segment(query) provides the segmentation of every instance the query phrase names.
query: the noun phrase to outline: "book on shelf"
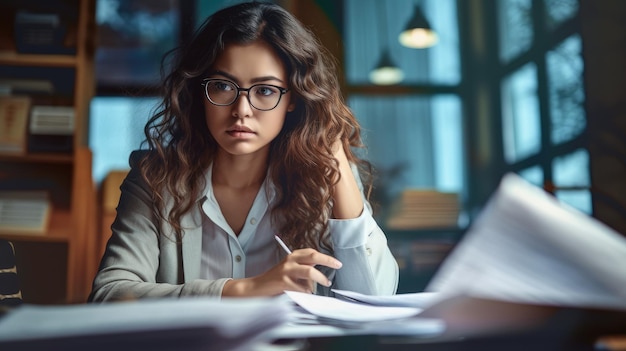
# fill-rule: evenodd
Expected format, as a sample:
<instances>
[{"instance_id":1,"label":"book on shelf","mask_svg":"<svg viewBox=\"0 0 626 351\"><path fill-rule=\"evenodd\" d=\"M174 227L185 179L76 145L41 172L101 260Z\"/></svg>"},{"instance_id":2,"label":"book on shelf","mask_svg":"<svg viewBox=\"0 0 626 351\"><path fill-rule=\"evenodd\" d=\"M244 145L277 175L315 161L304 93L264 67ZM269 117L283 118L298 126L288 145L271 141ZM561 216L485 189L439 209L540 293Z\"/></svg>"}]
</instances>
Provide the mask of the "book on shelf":
<instances>
[{"instance_id":1,"label":"book on shelf","mask_svg":"<svg viewBox=\"0 0 626 351\"><path fill-rule=\"evenodd\" d=\"M23 191L0 191L0 233L17 234L27 234L42 235L47 231L51 212L51 205L47 191L33 191L25 190Z\"/></svg>"},{"instance_id":2,"label":"book on shelf","mask_svg":"<svg viewBox=\"0 0 626 351\"><path fill-rule=\"evenodd\" d=\"M458 194L449 192L443 192L427 189L405 189L392 205L389 217L387 218L386 227L390 229L397 229L401 230L412 229L437 228L448 228L457 226L459 211L459 201Z\"/></svg>"},{"instance_id":3,"label":"book on shelf","mask_svg":"<svg viewBox=\"0 0 626 351\"><path fill-rule=\"evenodd\" d=\"M16 95L20 94L27 95L31 94L36 95L51 95L55 93L54 85L52 81L45 79L21 78L4 78L0 80L0 91L2 91L4 95L8 95L12 94Z\"/></svg>"},{"instance_id":4,"label":"book on shelf","mask_svg":"<svg viewBox=\"0 0 626 351\"><path fill-rule=\"evenodd\" d=\"M31 99L26 96L0 96L0 153L9 154L25 154L27 149L27 136L29 113L31 105Z\"/></svg>"},{"instance_id":5,"label":"book on shelf","mask_svg":"<svg viewBox=\"0 0 626 351\"><path fill-rule=\"evenodd\" d=\"M51 10L50 12L36 11L18 10L15 15L14 20L14 36L16 49L18 53L33 54L76 54L76 49L74 45L66 45L66 43L73 43L74 39L67 25L72 16L60 9L57 11Z\"/></svg>"},{"instance_id":6,"label":"book on shelf","mask_svg":"<svg viewBox=\"0 0 626 351\"><path fill-rule=\"evenodd\" d=\"M31 108L28 144L28 150L32 152L70 152L73 147L73 137L75 129L75 111L73 106L56 106L38 105Z\"/></svg>"}]
</instances>

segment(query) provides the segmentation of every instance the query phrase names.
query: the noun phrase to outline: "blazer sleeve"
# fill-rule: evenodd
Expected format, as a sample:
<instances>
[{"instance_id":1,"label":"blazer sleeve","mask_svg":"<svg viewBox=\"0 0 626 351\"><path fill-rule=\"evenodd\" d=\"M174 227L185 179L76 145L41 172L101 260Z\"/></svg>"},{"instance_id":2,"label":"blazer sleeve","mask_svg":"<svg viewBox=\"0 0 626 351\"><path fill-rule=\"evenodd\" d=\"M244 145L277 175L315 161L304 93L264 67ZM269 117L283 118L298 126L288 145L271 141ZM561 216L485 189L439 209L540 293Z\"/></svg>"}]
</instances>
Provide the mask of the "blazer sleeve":
<instances>
[{"instance_id":1,"label":"blazer sleeve","mask_svg":"<svg viewBox=\"0 0 626 351\"><path fill-rule=\"evenodd\" d=\"M329 270L325 272L330 278L333 283L331 288L354 291L370 295L391 295L396 293L399 279L399 270L397 262L388 246L386 236L373 217L371 207L364 197L362 186L357 169L353 165L352 169L362 194L365 206L360 216L354 219L330 220L329 225L334 257L343 263L342 269L334 270ZM328 288L318 285L318 294L333 295Z\"/></svg>"},{"instance_id":2,"label":"blazer sleeve","mask_svg":"<svg viewBox=\"0 0 626 351\"><path fill-rule=\"evenodd\" d=\"M94 302L155 297L198 295L211 295L219 297L226 279L212 281L202 280L194 280L185 284L182 268L182 259L179 247L172 238L159 235L160 224L153 214L151 190L143 180L136 164L143 154L135 151L131 157L131 170L120 187L121 195L117 210L117 215L111 227L112 235L108 242L98 271L93 282L92 290L88 300ZM160 258L166 255L174 255L165 261ZM165 249L170 252L161 252Z\"/></svg>"}]
</instances>

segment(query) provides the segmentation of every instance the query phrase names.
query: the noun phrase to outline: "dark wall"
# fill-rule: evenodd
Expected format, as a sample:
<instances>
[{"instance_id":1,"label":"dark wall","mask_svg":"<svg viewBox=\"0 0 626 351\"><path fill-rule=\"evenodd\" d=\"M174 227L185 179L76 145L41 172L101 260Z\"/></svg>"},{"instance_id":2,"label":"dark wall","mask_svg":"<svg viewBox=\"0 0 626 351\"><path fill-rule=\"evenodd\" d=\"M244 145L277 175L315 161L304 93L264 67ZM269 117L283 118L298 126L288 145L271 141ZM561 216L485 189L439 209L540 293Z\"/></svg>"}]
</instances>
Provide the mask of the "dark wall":
<instances>
[{"instance_id":1,"label":"dark wall","mask_svg":"<svg viewBox=\"0 0 626 351\"><path fill-rule=\"evenodd\" d=\"M585 62L585 75L586 105L588 120L588 145L590 156L594 216L626 236L626 0L581 0L581 18L583 45L583 55Z\"/></svg>"}]
</instances>

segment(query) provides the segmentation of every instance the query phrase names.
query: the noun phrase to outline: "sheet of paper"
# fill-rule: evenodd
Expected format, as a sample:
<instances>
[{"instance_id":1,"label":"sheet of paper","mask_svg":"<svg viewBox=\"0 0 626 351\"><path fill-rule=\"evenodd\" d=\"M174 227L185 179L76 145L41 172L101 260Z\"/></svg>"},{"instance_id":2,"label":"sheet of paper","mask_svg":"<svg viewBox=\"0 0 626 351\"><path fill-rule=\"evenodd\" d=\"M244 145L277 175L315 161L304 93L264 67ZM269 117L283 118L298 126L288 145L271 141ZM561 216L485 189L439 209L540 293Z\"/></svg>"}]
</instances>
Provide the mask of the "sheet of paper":
<instances>
[{"instance_id":1,"label":"sheet of paper","mask_svg":"<svg viewBox=\"0 0 626 351\"><path fill-rule=\"evenodd\" d=\"M593 307L626 309L626 238L590 216L560 203L555 198L517 176L510 173L504 177L499 187L459 244L447 258L426 289L444 294L467 294L471 296L524 303L579 307Z\"/></svg>"},{"instance_id":2,"label":"sheet of paper","mask_svg":"<svg viewBox=\"0 0 626 351\"><path fill-rule=\"evenodd\" d=\"M391 319L365 322L359 321L336 320L315 315L296 303L293 297L300 301L309 301L317 303L329 300L343 302L334 298L317 296L308 294L294 293L289 292L280 297L289 303L292 309L289 313L288 322L284 323L278 327L271 329L264 333L263 337L269 339L286 339L316 337L326 337L352 335L409 335L417 337L429 337L441 334L445 329L445 324L442 320L433 318L421 318L419 314L406 318ZM353 306L349 306L350 311L347 313L352 313ZM399 316L394 313L394 317Z\"/></svg>"},{"instance_id":3,"label":"sheet of paper","mask_svg":"<svg viewBox=\"0 0 626 351\"><path fill-rule=\"evenodd\" d=\"M433 292L407 293L402 294L381 296L367 295L351 291L335 289L331 289L334 293L341 296L355 301L372 305L381 306L412 307L422 309L427 307L440 300L441 296L440 294Z\"/></svg>"},{"instance_id":4,"label":"sheet of paper","mask_svg":"<svg viewBox=\"0 0 626 351\"><path fill-rule=\"evenodd\" d=\"M408 335L416 337L430 337L439 335L445 331L445 324L442 320L429 318L410 317L412 318L363 323L359 323L350 327L342 327L337 325L317 323L311 324L286 323L276 328L273 328L263 335L264 338L271 339L286 339L316 337L326 337L352 335L369 335L404 336Z\"/></svg>"},{"instance_id":5,"label":"sheet of paper","mask_svg":"<svg viewBox=\"0 0 626 351\"><path fill-rule=\"evenodd\" d=\"M331 320L347 322L372 322L406 318L417 315L422 309L411 307L398 307L376 306L345 301L336 298L290 291L285 291L286 295L290 297L294 302L315 316Z\"/></svg>"}]
</instances>

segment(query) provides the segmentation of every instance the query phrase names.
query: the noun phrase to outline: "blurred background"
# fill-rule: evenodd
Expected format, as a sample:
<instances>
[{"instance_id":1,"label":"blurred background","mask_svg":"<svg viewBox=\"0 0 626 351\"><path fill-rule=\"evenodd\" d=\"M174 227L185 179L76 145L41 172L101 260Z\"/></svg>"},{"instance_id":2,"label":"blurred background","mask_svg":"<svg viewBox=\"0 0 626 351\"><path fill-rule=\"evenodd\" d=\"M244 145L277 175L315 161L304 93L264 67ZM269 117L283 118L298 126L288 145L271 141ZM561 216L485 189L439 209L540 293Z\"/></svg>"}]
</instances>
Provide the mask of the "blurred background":
<instances>
[{"instance_id":1,"label":"blurred background","mask_svg":"<svg viewBox=\"0 0 626 351\"><path fill-rule=\"evenodd\" d=\"M626 64L626 0L275 0L307 25L338 60L344 97L361 124L367 152L362 155L374 165L377 179L373 199L377 206L376 216L387 237L401 268L400 292L420 292L485 204L504 174L513 172L553 194L564 203L596 218L626 235ZM115 190L128 167L128 154L142 145L144 124L158 101L161 56L187 38L213 11L242 1L227 0L94 0L95 25L93 66L95 90L88 107L87 145L93 154L91 174L99 194L99 241L106 242L109 220L105 211L115 211Z\"/></svg>"}]
</instances>

